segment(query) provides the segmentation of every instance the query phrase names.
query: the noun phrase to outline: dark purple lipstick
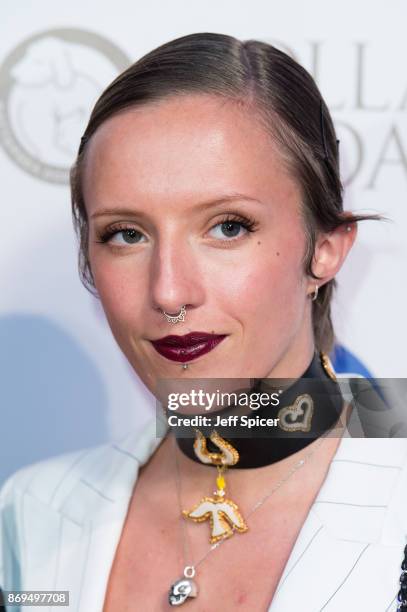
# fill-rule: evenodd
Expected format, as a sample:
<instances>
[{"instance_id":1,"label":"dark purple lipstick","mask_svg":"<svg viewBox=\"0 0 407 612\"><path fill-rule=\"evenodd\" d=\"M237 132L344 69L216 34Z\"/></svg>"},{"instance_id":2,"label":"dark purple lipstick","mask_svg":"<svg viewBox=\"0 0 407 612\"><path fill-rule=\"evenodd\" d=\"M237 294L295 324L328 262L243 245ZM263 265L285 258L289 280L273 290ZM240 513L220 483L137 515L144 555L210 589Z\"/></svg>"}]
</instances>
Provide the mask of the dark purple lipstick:
<instances>
[{"instance_id":1,"label":"dark purple lipstick","mask_svg":"<svg viewBox=\"0 0 407 612\"><path fill-rule=\"evenodd\" d=\"M215 348L227 335L210 334L203 332L192 332L182 336L170 335L151 342L157 352L168 359L182 363L190 361L207 353Z\"/></svg>"}]
</instances>

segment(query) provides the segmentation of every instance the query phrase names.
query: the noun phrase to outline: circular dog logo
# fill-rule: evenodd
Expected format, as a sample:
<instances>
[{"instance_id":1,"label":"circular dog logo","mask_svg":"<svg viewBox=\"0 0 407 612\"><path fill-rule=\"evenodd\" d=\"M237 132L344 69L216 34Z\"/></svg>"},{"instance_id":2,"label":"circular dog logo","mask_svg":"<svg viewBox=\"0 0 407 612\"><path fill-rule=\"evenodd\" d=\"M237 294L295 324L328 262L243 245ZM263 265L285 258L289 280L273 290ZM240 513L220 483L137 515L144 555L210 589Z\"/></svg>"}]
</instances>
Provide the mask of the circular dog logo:
<instances>
[{"instance_id":1,"label":"circular dog logo","mask_svg":"<svg viewBox=\"0 0 407 612\"><path fill-rule=\"evenodd\" d=\"M81 135L85 129L92 107L105 87L130 64L130 59L117 47L105 38L91 32L75 29L53 29L33 36L19 44L8 56L0 67L0 142L9 157L24 170L34 176L48 182L66 184L69 179L69 169L75 159Z\"/></svg>"}]
</instances>

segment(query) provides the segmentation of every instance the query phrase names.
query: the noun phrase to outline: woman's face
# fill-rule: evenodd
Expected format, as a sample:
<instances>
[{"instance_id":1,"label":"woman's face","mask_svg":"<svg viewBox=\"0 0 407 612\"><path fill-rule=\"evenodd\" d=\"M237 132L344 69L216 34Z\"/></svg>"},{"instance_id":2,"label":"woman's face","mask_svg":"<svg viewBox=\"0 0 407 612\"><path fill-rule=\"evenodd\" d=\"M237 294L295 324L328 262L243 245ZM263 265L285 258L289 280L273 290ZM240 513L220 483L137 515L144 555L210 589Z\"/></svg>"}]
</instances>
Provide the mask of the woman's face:
<instances>
[{"instance_id":1,"label":"woman's face","mask_svg":"<svg viewBox=\"0 0 407 612\"><path fill-rule=\"evenodd\" d=\"M177 97L123 112L102 124L88 144L83 189L89 221L89 259L95 283L114 336L133 367L148 387L154 389L157 378L235 378L300 375L307 366L314 350L312 333L310 293L316 285L304 275L302 261L306 246L304 227L300 212L300 192L296 183L287 173L275 145L264 128L248 111L231 102L207 95ZM152 342L169 335L183 336L195 331L225 336L211 351L188 359L188 369L182 369L182 357L175 361L157 351ZM161 312L177 313L186 304L186 321L171 325Z\"/></svg>"}]
</instances>

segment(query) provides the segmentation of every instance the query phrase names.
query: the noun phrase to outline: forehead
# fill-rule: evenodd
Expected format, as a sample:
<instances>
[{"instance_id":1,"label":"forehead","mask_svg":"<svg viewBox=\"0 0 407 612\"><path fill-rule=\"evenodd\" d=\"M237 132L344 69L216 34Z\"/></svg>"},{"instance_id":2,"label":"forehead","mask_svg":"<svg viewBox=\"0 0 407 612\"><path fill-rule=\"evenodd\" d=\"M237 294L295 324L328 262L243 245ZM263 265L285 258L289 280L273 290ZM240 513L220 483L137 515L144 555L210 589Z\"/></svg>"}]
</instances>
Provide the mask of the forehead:
<instances>
[{"instance_id":1,"label":"forehead","mask_svg":"<svg viewBox=\"0 0 407 612\"><path fill-rule=\"evenodd\" d=\"M214 96L200 94L177 96L124 111L103 123L91 138L86 152L83 188L88 214L93 214L99 205L120 203L151 206L158 202L170 206L218 197L224 193L238 192L262 200L298 200L299 194L298 186L288 173L275 143L262 122L250 107Z\"/></svg>"}]
</instances>

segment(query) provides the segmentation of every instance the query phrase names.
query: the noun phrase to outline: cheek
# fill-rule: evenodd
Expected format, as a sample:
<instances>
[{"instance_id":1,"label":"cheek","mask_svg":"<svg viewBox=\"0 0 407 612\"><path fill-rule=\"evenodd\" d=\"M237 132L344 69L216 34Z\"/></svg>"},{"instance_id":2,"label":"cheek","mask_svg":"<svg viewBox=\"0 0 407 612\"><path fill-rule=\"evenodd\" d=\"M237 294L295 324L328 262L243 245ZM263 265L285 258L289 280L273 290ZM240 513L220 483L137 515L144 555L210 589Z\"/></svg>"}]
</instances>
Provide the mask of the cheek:
<instances>
[{"instance_id":1,"label":"cheek","mask_svg":"<svg viewBox=\"0 0 407 612\"><path fill-rule=\"evenodd\" d=\"M301 315L305 298L305 276L303 270L302 260L303 250L298 248L304 240L301 234L300 241L295 244L282 243L275 248L266 250L264 244L256 245L257 249L252 252L252 256L244 259L231 275L224 270L219 270L217 276L219 280L218 287L218 299L222 308L240 322L243 328L273 328L275 333L276 326L284 327L295 322Z\"/></svg>"},{"instance_id":2,"label":"cheek","mask_svg":"<svg viewBox=\"0 0 407 612\"><path fill-rule=\"evenodd\" d=\"M107 257L96 255L90 258L93 276L100 299L107 318L112 329L116 335L128 328L135 330L137 323L142 321L142 300L140 296L141 287L145 286L142 279L137 276L129 258L127 263L125 259Z\"/></svg>"}]
</instances>

